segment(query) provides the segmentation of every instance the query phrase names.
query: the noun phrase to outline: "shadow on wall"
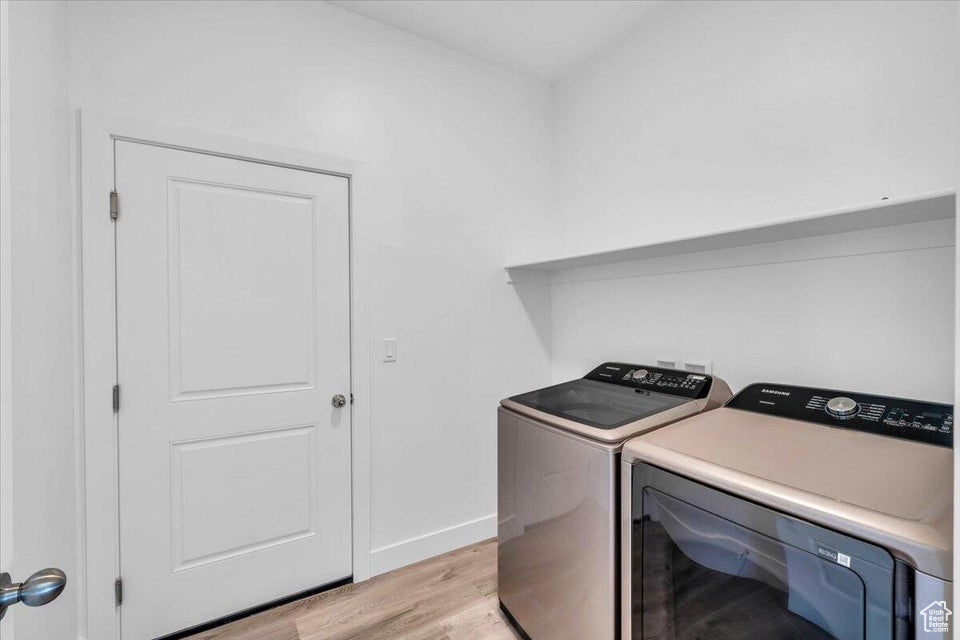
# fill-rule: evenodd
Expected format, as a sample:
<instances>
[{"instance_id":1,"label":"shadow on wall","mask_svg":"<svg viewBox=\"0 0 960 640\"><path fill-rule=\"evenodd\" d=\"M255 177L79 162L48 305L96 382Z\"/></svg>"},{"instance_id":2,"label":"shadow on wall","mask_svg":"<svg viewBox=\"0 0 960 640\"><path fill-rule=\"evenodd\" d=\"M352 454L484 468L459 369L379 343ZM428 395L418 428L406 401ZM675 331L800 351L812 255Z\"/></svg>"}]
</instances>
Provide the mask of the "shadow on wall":
<instances>
[{"instance_id":1,"label":"shadow on wall","mask_svg":"<svg viewBox=\"0 0 960 640\"><path fill-rule=\"evenodd\" d=\"M542 271L507 269L507 281L512 286L522 305L525 313L538 339L541 348L547 353L551 354L551 292L549 274Z\"/></svg>"}]
</instances>

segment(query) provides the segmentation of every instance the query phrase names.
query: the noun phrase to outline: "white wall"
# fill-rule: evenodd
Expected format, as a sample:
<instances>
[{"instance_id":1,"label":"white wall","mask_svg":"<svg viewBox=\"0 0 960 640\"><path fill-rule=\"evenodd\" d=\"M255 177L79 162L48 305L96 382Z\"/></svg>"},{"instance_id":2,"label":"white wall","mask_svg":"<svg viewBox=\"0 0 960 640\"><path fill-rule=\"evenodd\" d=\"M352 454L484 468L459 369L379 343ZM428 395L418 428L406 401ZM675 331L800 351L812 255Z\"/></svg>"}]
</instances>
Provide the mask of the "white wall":
<instances>
[{"instance_id":1,"label":"white wall","mask_svg":"<svg viewBox=\"0 0 960 640\"><path fill-rule=\"evenodd\" d=\"M555 89L556 191L561 231L551 254L609 248L725 228L955 186L958 179L957 149L958 65L957 3L681 2L657 6L631 37L559 82ZM952 229L938 232L903 230L898 236L867 234L731 252L725 256L701 256L564 275L580 283L554 284L553 327L554 379L578 374L604 358L648 360L660 353L713 358L717 373L737 386L760 379L865 390L951 401L953 321Z\"/></svg>"},{"instance_id":2,"label":"white wall","mask_svg":"<svg viewBox=\"0 0 960 640\"><path fill-rule=\"evenodd\" d=\"M660 356L713 360L715 372L737 390L752 382L767 381L859 391L953 403L954 279L954 222L943 221L799 240L607 267L575 270L563 274L553 284L553 316L554 378L574 378L602 360L649 362Z\"/></svg>"},{"instance_id":3,"label":"white wall","mask_svg":"<svg viewBox=\"0 0 960 640\"><path fill-rule=\"evenodd\" d=\"M957 2L667 2L651 11L632 37L556 85L557 194L567 248L586 250L738 225L955 186L958 94Z\"/></svg>"},{"instance_id":4,"label":"white wall","mask_svg":"<svg viewBox=\"0 0 960 640\"><path fill-rule=\"evenodd\" d=\"M13 565L13 436L11 403L12 393L11 374L12 370L11 351L11 292L10 253L11 249L10 232L11 227L10 166L9 60L10 44L9 1L0 0L0 566L7 567ZM0 638L13 637L13 615L0 619Z\"/></svg>"},{"instance_id":5,"label":"white wall","mask_svg":"<svg viewBox=\"0 0 960 640\"><path fill-rule=\"evenodd\" d=\"M542 227L550 183L550 88L323 3L225 2L150 3L74 2L69 4L69 96L72 105L368 161L375 263L372 267L373 397L357 400L372 403L372 567L376 572L495 534L495 405L502 396L544 383L549 371L548 354L517 293L505 284L501 268L511 244L537 242L528 231ZM398 337L399 363L380 364L380 337Z\"/></svg>"},{"instance_id":6,"label":"white wall","mask_svg":"<svg viewBox=\"0 0 960 640\"><path fill-rule=\"evenodd\" d=\"M74 341L70 152L66 73L66 6L61 2L15 3L10 4L10 95L11 303L12 376L13 512L14 563L8 570L20 581L36 570L50 566L61 567L71 578L61 598L41 610L18 606L13 612L18 640L77 637L77 549L73 373Z\"/></svg>"}]
</instances>

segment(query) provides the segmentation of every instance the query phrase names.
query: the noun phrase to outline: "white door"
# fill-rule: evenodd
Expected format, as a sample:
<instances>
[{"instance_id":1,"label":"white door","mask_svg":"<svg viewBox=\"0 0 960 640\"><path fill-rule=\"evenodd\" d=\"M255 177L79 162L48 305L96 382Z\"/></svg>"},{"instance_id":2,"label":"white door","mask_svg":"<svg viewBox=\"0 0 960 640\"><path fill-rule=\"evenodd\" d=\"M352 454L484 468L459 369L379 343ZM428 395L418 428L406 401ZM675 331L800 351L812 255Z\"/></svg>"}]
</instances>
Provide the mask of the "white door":
<instances>
[{"instance_id":1,"label":"white door","mask_svg":"<svg viewBox=\"0 0 960 640\"><path fill-rule=\"evenodd\" d=\"M148 638L166 634L351 575L350 450L350 405L334 407L331 399L339 393L349 398L349 286L348 183L346 178L129 142L116 142L115 176L121 211L116 226L119 421L120 561L124 592L121 613L122 638Z\"/></svg>"}]
</instances>

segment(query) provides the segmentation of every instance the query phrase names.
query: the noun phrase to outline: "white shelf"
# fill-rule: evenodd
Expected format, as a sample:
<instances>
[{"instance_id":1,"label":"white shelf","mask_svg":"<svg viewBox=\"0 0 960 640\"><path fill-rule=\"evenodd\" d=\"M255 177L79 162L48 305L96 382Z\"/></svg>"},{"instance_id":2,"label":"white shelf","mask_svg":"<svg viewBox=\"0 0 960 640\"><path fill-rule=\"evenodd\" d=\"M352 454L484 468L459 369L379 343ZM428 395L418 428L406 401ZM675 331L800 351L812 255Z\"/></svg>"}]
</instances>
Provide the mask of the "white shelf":
<instances>
[{"instance_id":1,"label":"white shelf","mask_svg":"<svg viewBox=\"0 0 960 640\"><path fill-rule=\"evenodd\" d=\"M770 224L747 226L709 234L695 235L601 251L575 254L526 263L505 266L508 274L533 276L538 272L543 272L725 249L796 239L947 219L955 217L956 189L949 189L798 216ZM523 277L522 281L537 281L535 277Z\"/></svg>"}]
</instances>

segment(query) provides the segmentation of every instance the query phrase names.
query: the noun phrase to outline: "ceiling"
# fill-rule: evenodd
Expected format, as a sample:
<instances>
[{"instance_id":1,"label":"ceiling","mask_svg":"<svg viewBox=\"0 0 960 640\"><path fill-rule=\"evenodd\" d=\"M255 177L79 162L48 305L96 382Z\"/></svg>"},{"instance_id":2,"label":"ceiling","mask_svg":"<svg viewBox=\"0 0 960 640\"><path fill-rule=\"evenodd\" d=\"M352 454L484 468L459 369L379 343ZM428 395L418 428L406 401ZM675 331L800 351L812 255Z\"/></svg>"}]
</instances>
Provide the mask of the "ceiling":
<instances>
[{"instance_id":1,"label":"ceiling","mask_svg":"<svg viewBox=\"0 0 960 640\"><path fill-rule=\"evenodd\" d=\"M634 0L327 0L332 4L445 46L477 57L518 72L553 81L575 68L596 53L622 38L633 29L645 13L661 2Z\"/></svg>"}]
</instances>

